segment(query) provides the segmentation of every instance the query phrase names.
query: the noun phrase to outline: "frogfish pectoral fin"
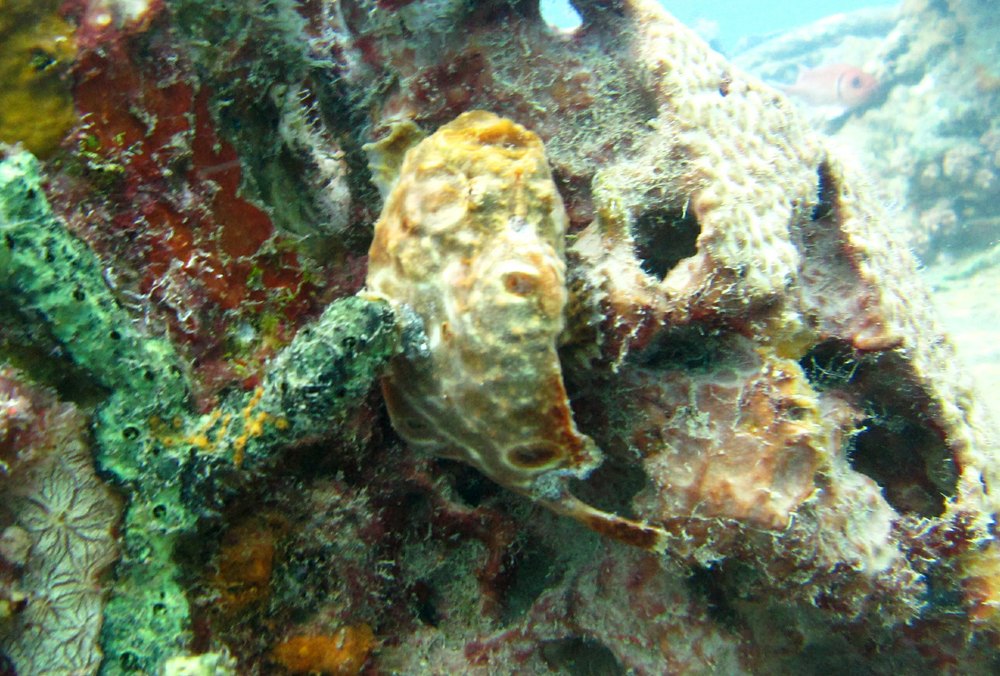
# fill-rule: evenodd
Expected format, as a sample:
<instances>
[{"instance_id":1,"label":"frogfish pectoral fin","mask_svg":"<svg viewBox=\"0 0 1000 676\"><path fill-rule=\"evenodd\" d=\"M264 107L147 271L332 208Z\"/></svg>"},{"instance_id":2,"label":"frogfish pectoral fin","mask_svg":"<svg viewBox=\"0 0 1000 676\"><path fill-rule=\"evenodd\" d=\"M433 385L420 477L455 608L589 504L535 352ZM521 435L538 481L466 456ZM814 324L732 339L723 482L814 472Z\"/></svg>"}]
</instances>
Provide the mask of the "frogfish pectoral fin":
<instances>
[{"instance_id":1,"label":"frogfish pectoral fin","mask_svg":"<svg viewBox=\"0 0 1000 676\"><path fill-rule=\"evenodd\" d=\"M596 532L609 538L659 554L665 553L668 543L668 534L666 530L648 523L628 518L598 509L584 502L565 489L557 499L539 500L542 504L557 513L574 519Z\"/></svg>"}]
</instances>

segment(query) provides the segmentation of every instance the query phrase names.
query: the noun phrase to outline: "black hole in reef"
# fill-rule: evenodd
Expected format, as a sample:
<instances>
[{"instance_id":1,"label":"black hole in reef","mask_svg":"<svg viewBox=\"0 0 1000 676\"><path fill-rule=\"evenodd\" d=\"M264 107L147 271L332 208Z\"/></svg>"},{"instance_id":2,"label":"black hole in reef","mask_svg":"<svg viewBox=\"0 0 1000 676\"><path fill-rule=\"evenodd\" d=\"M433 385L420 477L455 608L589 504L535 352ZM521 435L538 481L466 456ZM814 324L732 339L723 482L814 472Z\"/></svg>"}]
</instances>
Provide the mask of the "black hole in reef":
<instances>
[{"instance_id":1,"label":"black hole in reef","mask_svg":"<svg viewBox=\"0 0 1000 676\"><path fill-rule=\"evenodd\" d=\"M575 676L624 676L628 673L618 661L610 649L598 642L591 639L575 637L544 642L541 651L542 658L553 672Z\"/></svg>"},{"instance_id":2,"label":"black hole in reef","mask_svg":"<svg viewBox=\"0 0 1000 676\"><path fill-rule=\"evenodd\" d=\"M870 477L880 486L887 501L897 512L935 518L944 512L946 498L955 492L959 471L943 433L930 414L933 408L925 392L908 378L909 368L902 358L892 353L876 354L860 354L846 340L827 340L812 348L800 361L809 382L818 392L837 391L863 416L847 445L847 459L853 469Z\"/></svg>"},{"instance_id":3,"label":"black hole in reef","mask_svg":"<svg viewBox=\"0 0 1000 676\"><path fill-rule=\"evenodd\" d=\"M631 357L636 365L655 370L676 370L705 372L725 366L732 366L739 352L730 335L707 327L695 325L675 327L660 333L652 343L640 352Z\"/></svg>"},{"instance_id":4,"label":"black hole in reef","mask_svg":"<svg viewBox=\"0 0 1000 676\"><path fill-rule=\"evenodd\" d=\"M514 622L525 615L531 608L534 601L552 585L559 571L558 560L558 552L544 545L541 539L525 534L523 545L515 550L506 562L506 567L509 571L506 576L506 588L503 595L502 620L505 624Z\"/></svg>"},{"instance_id":5,"label":"black hole in reef","mask_svg":"<svg viewBox=\"0 0 1000 676\"><path fill-rule=\"evenodd\" d=\"M633 517L632 498L647 485L648 477L641 467L634 463L631 458L615 452L609 447L605 452L605 461L585 480L571 478L569 482L572 493L598 509L623 515Z\"/></svg>"},{"instance_id":6,"label":"black hole in reef","mask_svg":"<svg viewBox=\"0 0 1000 676\"><path fill-rule=\"evenodd\" d=\"M411 601L418 618L424 624L435 627L439 624L442 619L437 607L437 596L431 584L423 580L418 580L413 585L410 590Z\"/></svg>"},{"instance_id":7,"label":"black hole in reef","mask_svg":"<svg viewBox=\"0 0 1000 676\"><path fill-rule=\"evenodd\" d=\"M479 505L485 500L497 494L499 489L497 484L484 476L481 472L463 463L444 459L440 459L435 462L442 473L446 472L452 476L452 483L453 489L467 506L474 507Z\"/></svg>"},{"instance_id":8,"label":"black hole in reef","mask_svg":"<svg viewBox=\"0 0 1000 676\"><path fill-rule=\"evenodd\" d=\"M720 625L732 629L738 628L740 617L731 604L728 597L728 574L721 566L715 565L707 567L695 567L685 582L687 587L693 595L701 599L710 617Z\"/></svg>"},{"instance_id":9,"label":"black hole in reef","mask_svg":"<svg viewBox=\"0 0 1000 676\"><path fill-rule=\"evenodd\" d=\"M817 199L817 203L813 210L812 216L813 220L820 220L825 219L833 215L835 211L837 192L837 185L829 166L824 162L818 167L817 174L818 178Z\"/></svg>"},{"instance_id":10,"label":"black hole in reef","mask_svg":"<svg viewBox=\"0 0 1000 676\"><path fill-rule=\"evenodd\" d=\"M673 267L683 259L694 255L697 251L697 239L700 234L700 226L691 211L661 208L654 208L640 215L633 224L632 233L635 242L636 252L646 273L662 280Z\"/></svg>"},{"instance_id":11,"label":"black hole in reef","mask_svg":"<svg viewBox=\"0 0 1000 676\"><path fill-rule=\"evenodd\" d=\"M841 388L850 384L866 358L845 341L833 339L822 342L810 349L799 361L810 384L819 391L824 391Z\"/></svg>"},{"instance_id":12,"label":"black hole in reef","mask_svg":"<svg viewBox=\"0 0 1000 676\"><path fill-rule=\"evenodd\" d=\"M120 664L123 670L130 672L139 670L141 665L138 657L134 653L126 651L120 654L119 659Z\"/></svg>"},{"instance_id":13,"label":"black hole in reef","mask_svg":"<svg viewBox=\"0 0 1000 676\"><path fill-rule=\"evenodd\" d=\"M958 469L940 434L919 413L882 401L871 401L867 407L868 416L862 421L861 430L852 439L848 449L848 459L853 469L869 476L882 487L885 498L893 508L902 513L915 513L923 517L936 517L944 513L946 496L954 494L958 477Z\"/></svg>"}]
</instances>

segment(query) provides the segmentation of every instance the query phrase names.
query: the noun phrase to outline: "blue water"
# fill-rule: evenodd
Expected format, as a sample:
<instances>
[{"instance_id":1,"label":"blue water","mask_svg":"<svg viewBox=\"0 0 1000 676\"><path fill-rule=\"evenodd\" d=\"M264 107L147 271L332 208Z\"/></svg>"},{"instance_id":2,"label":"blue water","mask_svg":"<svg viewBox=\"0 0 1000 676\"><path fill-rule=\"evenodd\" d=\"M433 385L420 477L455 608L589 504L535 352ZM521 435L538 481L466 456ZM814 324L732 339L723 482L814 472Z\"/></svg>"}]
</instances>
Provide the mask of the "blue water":
<instances>
[{"instance_id":1,"label":"blue water","mask_svg":"<svg viewBox=\"0 0 1000 676\"><path fill-rule=\"evenodd\" d=\"M861 8L894 6L899 3L882 0L819 0L812 2L803 2L791 0L661 0L661 4L671 13L686 24L699 30L707 38L711 38L714 46L724 52L734 50L742 38L778 32L806 24L836 13L853 11ZM541 0L542 13L551 24L567 28L579 24L579 18L567 0Z\"/></svg>"}]
</instances>

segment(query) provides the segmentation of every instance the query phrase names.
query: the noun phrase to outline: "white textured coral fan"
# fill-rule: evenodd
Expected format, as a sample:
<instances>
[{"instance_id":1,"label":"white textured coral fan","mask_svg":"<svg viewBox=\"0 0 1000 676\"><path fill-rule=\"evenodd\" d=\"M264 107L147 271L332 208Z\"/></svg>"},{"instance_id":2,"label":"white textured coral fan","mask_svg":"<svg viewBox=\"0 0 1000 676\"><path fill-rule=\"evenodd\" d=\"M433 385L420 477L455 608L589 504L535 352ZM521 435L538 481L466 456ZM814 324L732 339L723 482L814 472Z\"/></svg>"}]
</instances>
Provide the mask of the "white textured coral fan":
<instances>
[{"instance_id":1,"label":"white textured coral fan","mask_svg":"<svg viewBox=\"0 0 1000 676\"><path fill-rule=\"evenodd\" d=\"M44 421L41 434L21 454L33 456L34 462L0 487L0 494L14 520L4 532L25 541L13 563L22 571L17 585L19 599L6 623L0 626L0 645L20 674L94 674L103 658L98 644L105 598L101 577L117 557L117 543L113 533L120 514L120 502L95 474L82 417L72 405L52 403L46 410L23 409L20 416Z\"/></svg>"}]
</instances>

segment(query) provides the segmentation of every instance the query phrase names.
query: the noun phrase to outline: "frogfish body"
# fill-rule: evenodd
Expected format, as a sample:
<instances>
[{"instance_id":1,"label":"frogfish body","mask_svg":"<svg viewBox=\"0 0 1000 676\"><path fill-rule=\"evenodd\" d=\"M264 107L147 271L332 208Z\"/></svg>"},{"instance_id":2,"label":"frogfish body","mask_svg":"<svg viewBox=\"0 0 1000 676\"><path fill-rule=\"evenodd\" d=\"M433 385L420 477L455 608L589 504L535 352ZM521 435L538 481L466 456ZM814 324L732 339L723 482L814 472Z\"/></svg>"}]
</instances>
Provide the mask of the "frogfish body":
<instances>
[{"instance_id":1,"label":"frogfish body","mask_svg":"<svg viewBox=\"0 0 1000 676\"><path fill-rule=\"evenodd\" d=\"M839 63L801 70L795 84L783 87L784 91L812 105L821 106L839 106L845 109L856 108L870 101L879 91L880 86L876 78L855 66Z\"/></svg>"},{"instance_id":2,"label":"frogfish body","mask_svg":"<svg viewBox=\"0 0 1000 676\"><path fill-rule=\"evenodd\" d=\"M425 348L395 358L382 382L392 425L411 447L469 463L500 484L522 493L605 534L655 551L663 548L666 536L661 529L595 509L570 494L566 483L569 477L584 477L600 463L602 455L590 438L579 432L572 417L555 343L563 327L566 302L564 240L567 217L537 136L521 126L490 113L475 111L463 114L409 150L376 227L369 257L367 293L388 300L401 316L414 317L426 336Z\"/></svg>"}]
</instances>

